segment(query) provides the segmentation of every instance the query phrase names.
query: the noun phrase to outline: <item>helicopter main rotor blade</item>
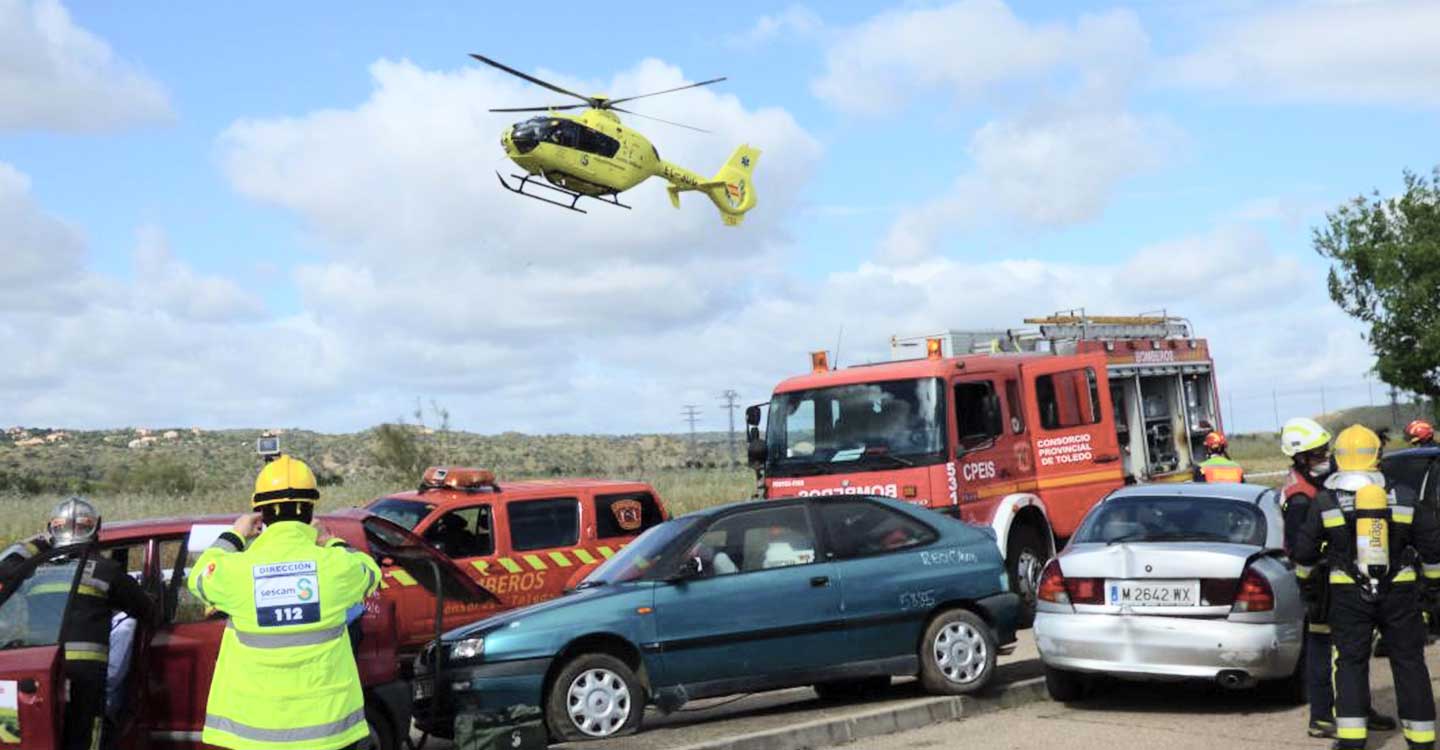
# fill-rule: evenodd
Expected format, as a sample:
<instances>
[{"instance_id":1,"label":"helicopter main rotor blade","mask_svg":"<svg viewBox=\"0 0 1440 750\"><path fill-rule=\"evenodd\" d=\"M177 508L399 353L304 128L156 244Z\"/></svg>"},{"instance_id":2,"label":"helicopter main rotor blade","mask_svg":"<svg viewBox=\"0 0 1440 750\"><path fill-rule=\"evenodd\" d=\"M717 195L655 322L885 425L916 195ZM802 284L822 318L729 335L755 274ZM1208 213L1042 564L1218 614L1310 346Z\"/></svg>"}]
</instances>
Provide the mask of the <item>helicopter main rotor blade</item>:
<instances>
[{"instance_id":1,"label":"helicopter main rotor blade","mask_svg":"<svg viewBox=\"0 0 1440 750\"><path fill-rule=\"evenodd\" d=\"M585 108L589 105L578 104L573 105L560 105L544 107L500 108L495 108L486 110L490 112L540 112L556 110L568 110Z\"/></svg>"},{"instance_id":2,"label":"helicopter main rotor blade","mask_svg":"<svg viewBox=\"0 0 1440 750\"><path fill-rule=\"evenodd\" d=\"M709 85L727 80L726 76L670 89L617 99L610 100L606 103L608 107L616 104L635 100Z\"/></svg>"},{"instance_id":3,"label":"helicopter main rotor blade","mask_svg":"<svg viewBox=\"0 0 1440 750\"><path fill-rule=\"evenodd\" d=\"M703 133L711 133L712 131L648 115L617 107L611 107L611 109L631 115L675 126L692 130Z\"/></svg>"},{"instance_id":4,"label":"helicopter main rotor blade","mask_svg":"<svg viewBox=\"0 0 1440 750\"><path fill-rule=\"evenodd\" d=\"M590 98L565 89L510 67L481 55L472 53L471 57L479 61L537 85L558 93L576 98L590 104L592 100Z\"/></svg>"}]
</instances>

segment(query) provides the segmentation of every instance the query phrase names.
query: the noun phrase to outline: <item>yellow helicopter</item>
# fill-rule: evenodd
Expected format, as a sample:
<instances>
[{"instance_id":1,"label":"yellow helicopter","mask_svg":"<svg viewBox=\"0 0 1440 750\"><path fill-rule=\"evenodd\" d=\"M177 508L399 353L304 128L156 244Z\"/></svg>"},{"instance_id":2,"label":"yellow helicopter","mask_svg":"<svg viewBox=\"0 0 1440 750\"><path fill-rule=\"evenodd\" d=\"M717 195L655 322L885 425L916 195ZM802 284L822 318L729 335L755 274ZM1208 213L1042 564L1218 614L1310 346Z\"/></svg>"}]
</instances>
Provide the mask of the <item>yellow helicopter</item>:
<instances>
[{"instance_id":1,"label":"yellow helicopter","mask_svg":"<svg viewBox=\"0 0 1440 750\"><path fill-rule=\"evenodd\" d=\"M662 91L616 99L577 94L477 54L470 55L476 60L555 92L581 100L583 104L491 109L490 112L541 112L546 113L514 124L502 133L501 142L507 156L527 174L511 176L520 182L514 186L497 172L497 176L506 190L586 214L577 204L583 196L628 209L617 196L654 175L669 181L667 189L672 203L678 209L680 192L701 191L713 201L726 225L737 226L757 202L751 175L762 152L747 145L739 146L713 178L707 178L661 159L655 146L639 132L622 125L615 111L703 132L708 131L622 109L614 105L643 98L704 86L726 80L722 77ZM527 191L531 186L559 193L563 199ZM557 114L561 111L585 108L579 115Z\"/></svg>"}]
</instances>

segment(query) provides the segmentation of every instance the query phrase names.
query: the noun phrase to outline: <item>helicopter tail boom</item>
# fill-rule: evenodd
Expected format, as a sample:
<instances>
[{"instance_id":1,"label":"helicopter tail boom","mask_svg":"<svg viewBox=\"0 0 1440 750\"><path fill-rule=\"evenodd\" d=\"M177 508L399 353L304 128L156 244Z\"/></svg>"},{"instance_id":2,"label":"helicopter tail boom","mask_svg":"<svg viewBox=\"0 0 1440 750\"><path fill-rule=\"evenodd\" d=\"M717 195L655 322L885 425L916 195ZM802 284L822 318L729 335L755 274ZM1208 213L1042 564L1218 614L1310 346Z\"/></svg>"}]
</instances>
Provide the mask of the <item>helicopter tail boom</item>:
<instances>
[{"instance_id":1,"label":"helicopter tail boom","mask_svg":"<svg viewBox=\"0 0 1440 750\"><path fill-rule=\"evenodd\" d=\"M697 179L694 174L667 164L665 175L672 183L667 189L673 206L679 207L679 192L691 190L702 191L710 198L720 212L722 219L727 226L738 226L743 220L746 213L755 207L757 201L752 176L761 151L744 144L735 150L712 180Z\"/></svg>"}]
</instances>

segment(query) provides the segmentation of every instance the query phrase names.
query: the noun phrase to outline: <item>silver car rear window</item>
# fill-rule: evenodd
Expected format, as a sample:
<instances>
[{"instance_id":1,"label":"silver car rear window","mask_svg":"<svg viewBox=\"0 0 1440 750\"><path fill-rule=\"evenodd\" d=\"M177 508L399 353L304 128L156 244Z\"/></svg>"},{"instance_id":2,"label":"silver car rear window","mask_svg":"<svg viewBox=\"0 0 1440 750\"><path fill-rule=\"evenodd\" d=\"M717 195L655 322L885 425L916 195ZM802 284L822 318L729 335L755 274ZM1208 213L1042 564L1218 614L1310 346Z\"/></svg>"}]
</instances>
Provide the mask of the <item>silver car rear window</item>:
<instances>
[{"instance_id":1,"label":"silver car rear window","mask_svg":"<svg viewBox=\"0 0 1440 750\"><path fill-rule=\"evenodd\" d=\"M1105 501L1087 516L1071 541L1078 543L1187 542L1230 543L1263 546L1267 533L1265 516L1254 504L1226 499L1183 496L1126 496Z\"/></svg>"}]
</instances>

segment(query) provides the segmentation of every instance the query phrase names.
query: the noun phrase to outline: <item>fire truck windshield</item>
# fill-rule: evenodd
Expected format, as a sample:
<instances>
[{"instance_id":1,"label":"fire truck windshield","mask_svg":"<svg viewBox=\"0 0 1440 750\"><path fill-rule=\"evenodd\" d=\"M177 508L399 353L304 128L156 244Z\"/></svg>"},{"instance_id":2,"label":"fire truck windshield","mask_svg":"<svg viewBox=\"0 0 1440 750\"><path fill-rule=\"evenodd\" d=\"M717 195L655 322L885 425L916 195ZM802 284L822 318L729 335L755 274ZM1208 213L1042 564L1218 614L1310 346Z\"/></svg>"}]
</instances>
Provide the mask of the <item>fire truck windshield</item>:
<instances>
[{"instance_id":1,"label":"fire truck windshield","mask_svg":"<svg viewBox=\"0 0 1440 750\"><path fill-rule=\"evenodd\" d=\"M775 395L770 406L767 433L767 476L777 477L859 470L888 469L904 466L939 463L945 456L944 388L937 377L835 386Z\"/></svg>"},{"instance_id":2,"label":"fire truck windshield","mask_svg":"<svg viewBox=\"0 0 1440 750\"><path fill-rule=\"evenodd\" d=\"M368 510L375 514L393 522L408 530L412 530L435 508L433 504L393 497L387 497L369 506Z\"/></svg>"}]
</instances>

